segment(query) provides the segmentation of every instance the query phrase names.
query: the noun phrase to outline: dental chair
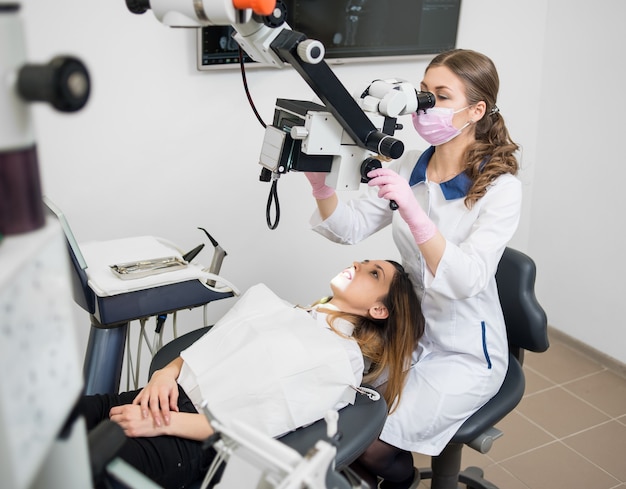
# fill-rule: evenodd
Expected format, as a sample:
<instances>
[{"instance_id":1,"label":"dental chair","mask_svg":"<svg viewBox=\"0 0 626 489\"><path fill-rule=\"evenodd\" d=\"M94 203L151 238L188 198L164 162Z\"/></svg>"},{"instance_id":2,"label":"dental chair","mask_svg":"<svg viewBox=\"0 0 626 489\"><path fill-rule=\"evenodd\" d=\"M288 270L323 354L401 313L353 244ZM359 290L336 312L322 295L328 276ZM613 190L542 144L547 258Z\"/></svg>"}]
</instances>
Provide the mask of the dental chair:
<instances>
[{"instance_id":1,"label":"dental chair","mask_svg":"<svg viewBox=\"0 0 626 489\"><path fill-rule=\"evenodd\" d=\"M503 310L508 335L510 356L508 370L499 392L462 425L440 455L431 458L431 468L419 468L422 480L431 479L431 489L457 489L459 483L465 484L468 489L498 489L495 485L484 479L482 468L470 467L461 472L461 458L463 446L467 445L482 453L487 453L495 440L503 434L493 426L518 405L524 393L525 381L523 370L524 351L543 352L549 348L546 313L536 299L534 289L536 270L534 261L522 252L507 247L498 266L496 277L501 305Z\"/></svg>"},{"instance_id":2,"label":"dental chair","mask_svg":"<svg viewBox=\"0 0 626 489\"><path fill-rule=\"evenodd\" d=\"M337 431L339 435L335 460L335 472L346 472L346 479L357 478L348 467L379 435L383 427L387 414L387 405L382 397L376 401L372 400L366 395L357 394L355 403L340 410L337 426ZM149 368L148 379L157 370L162 368L177 357L181 352L210 330L211 325L185 334L164 345L152 358ZM281 437L280 441L304 456L315 444L319 440L326 439L326 421L322 419L310 425L296 430ZM201 481L199 481L189 489L196 489L200 487Z\"/></svg>"}]
</instances>

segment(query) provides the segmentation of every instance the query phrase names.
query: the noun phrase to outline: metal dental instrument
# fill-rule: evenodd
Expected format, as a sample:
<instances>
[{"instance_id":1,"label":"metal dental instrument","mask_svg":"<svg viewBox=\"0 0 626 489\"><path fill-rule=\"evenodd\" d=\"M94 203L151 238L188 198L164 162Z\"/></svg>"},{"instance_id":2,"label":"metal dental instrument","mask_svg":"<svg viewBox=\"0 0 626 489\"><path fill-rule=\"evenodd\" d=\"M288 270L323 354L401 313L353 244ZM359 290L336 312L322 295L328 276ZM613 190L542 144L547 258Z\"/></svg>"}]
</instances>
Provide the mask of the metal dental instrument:
<instances>
[{"instance_id":1,"label":"metal dental instrument","mask_svg":"<svg viewBox=\"0 0 626 489\"><path fill-rule=\"evenodd\" d=\"M211 264L209 268L209 272L218 275L220 271L224 257L228 254L209 233L207 230L199 226L198 229L202 230L206 235L211 242L215 249ZM209 286L214 287L216 283L213 279L206 282Z\"/></svg>"},{"instance_id":2,"label":"metal dental instrument","mask_svg":"<svg viewBox=\"0 0 626 489\"><path fill-rule=\"evenodd\" d=\"M110 265L111 270L121 279L134 279L162 273L186 267L187 262L175 256L167 257Z\"/></svg>"}]
</instances>

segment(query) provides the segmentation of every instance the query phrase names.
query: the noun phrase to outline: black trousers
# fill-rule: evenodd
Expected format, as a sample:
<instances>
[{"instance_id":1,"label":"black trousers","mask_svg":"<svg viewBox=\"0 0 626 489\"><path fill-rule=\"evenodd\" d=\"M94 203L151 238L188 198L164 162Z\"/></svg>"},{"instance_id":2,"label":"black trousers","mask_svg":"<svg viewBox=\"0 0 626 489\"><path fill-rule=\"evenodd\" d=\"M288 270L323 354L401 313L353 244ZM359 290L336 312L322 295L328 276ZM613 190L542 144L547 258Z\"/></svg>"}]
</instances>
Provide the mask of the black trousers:
<instances>
[{"instance_id":1,"label":"black trousers","mask_svg":"<svg viewBox=\"0 0 626 489\"><path fill-rule=\"evenodd\" d=\"M191 483L202 478L215 455L215 451L211 448L207 450L202 450L202 442L171 436L157 436L159 437L135 438L128 437L118 456L153 480L165 489L176 489L188 487ZM131 403L140 390L116 394L109 394L84 396L79 403L79 410L85 417L88 431L94 428L102 421L109 418L109 411L112 407ZM179 385L179 394L178 405L180 412L198 413L195 407L186 394Z\"/></svg>"}]
</instances>

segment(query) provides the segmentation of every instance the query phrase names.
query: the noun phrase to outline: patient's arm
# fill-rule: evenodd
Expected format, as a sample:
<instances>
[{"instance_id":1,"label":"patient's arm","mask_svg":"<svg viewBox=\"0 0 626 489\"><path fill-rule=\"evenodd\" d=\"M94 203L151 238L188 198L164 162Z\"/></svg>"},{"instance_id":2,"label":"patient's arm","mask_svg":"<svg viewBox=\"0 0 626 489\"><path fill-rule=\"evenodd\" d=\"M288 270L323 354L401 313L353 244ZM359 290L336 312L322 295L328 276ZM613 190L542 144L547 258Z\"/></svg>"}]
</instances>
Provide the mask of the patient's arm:
<instances>
[{"instance_id":1,"label":"patient's arm","mask_svg":"<svg viewBox=\"0 0 626 489\"><path fill-rule=\"evenodd\" d=\"M159 428L163 423L167 426L170 422L172 411L177 412L178 408L177 404L178 400L178 388L177 379L180 373L183 362L182 357L178 357L163 368L154 372L149 382L142 390L133 401L132 405L139 405L141 409L141 413L144 419L149 419Z\"/></svg>"},{"instance_id":2,"label":"patient's arm","mask_svg":"<svg viewBox=\"0 0 626 489\"><path fill-rule=\"evenodd\" d=\"M189 413L171 412L170 422L166 425L157 425L152 416L144 417L141 411L141 406L132 404L111 407L110 414L110 419L122 427L126 436L133 437L151 437L165 435L174 436L201 441L209 437L214 432L207 419L203 414L195 413Z\"/></svg>"}]
</instances>

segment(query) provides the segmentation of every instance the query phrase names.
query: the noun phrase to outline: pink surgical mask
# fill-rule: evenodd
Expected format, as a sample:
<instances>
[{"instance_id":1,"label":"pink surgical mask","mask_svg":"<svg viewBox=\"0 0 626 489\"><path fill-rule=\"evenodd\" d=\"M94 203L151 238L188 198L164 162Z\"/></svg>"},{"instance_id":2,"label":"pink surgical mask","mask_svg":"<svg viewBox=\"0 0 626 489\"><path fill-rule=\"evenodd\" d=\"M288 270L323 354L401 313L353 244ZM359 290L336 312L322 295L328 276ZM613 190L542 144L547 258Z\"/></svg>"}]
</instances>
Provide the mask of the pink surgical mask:
<instances>
[{"instance_id":1,"label":"pink surgical mask","mask_svg":"<svg viewBox=\"0 0 626 489\"><path fill-rule=\"evenodd\" d=\"M469 108L469 106L455 111L451 108L434 107L423 111L417 112L412 114L413 125L420 136L431 145L436 146L446 143L459 135L464 128L470 125L471 121L465 124L462 128L458 129L452 125L453 115Z\"/></svg>"}]
</instances>

